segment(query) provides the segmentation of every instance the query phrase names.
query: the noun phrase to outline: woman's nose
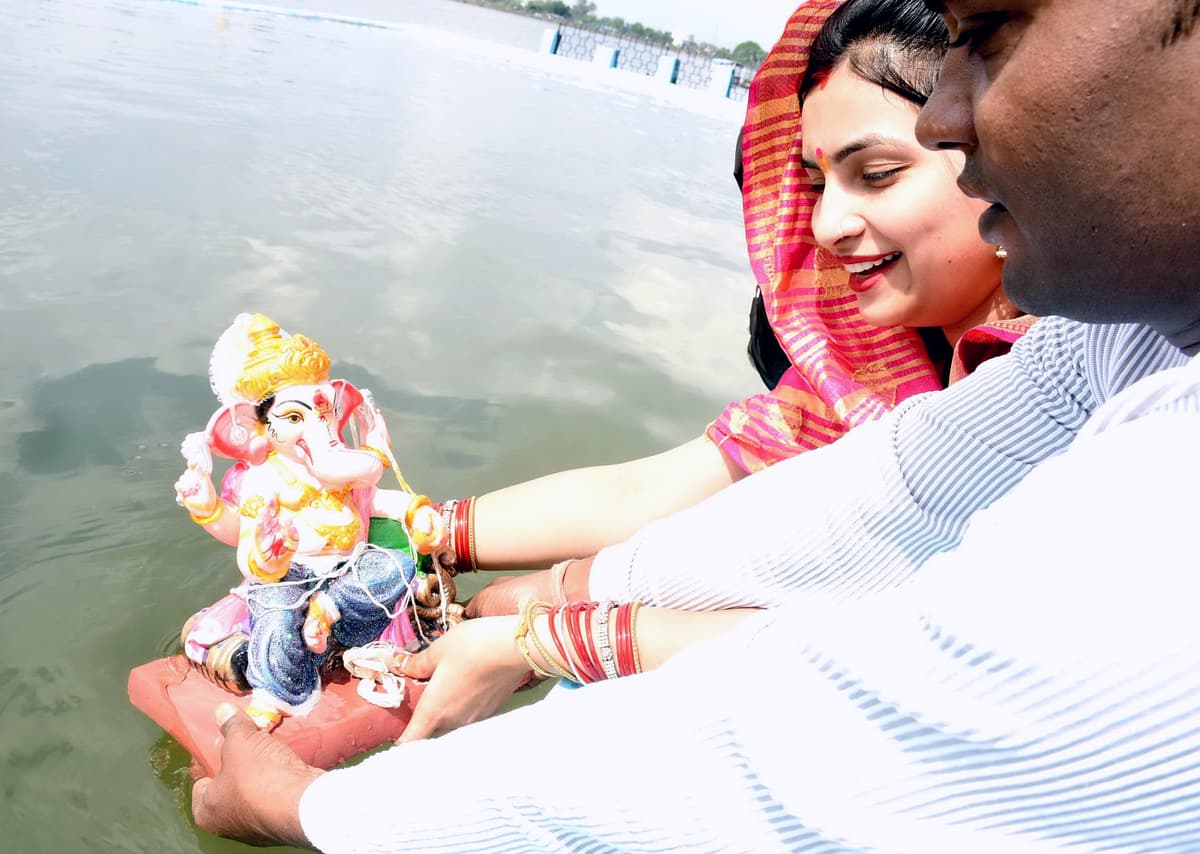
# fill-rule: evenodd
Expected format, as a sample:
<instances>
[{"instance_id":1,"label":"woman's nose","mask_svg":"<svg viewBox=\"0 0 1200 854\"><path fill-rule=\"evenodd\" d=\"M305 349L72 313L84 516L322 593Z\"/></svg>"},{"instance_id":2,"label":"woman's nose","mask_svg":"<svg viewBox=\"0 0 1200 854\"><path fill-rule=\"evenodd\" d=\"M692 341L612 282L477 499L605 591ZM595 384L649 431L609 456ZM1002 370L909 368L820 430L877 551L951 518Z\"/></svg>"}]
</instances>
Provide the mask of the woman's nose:
<instances>
[{"instance_id":1,"label":"woman's nose","mask_svg":"<svg viewBox=\"0 0 1200 854\"><path fill-rule=\"evenodd\" d=\"M857 209L854 195L839 190L835 185L827 182L825 189L814 207L812 223L814 237L818 245L837 252L838 245L847 240L861 236L865 228L865 219Z\"/></svg>"}]
</instances>

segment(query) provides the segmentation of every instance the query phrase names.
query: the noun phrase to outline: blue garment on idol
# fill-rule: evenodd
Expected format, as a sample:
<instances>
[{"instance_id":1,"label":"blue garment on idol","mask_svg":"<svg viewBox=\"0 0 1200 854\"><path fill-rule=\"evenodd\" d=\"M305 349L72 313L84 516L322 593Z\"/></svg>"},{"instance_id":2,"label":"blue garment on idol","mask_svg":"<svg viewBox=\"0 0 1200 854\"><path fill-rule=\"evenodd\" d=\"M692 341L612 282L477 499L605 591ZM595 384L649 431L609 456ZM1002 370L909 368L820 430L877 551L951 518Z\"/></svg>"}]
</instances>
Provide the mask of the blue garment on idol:
<instances>
[{"instance_id":1,"label":"blue garment on idol","mask_svg":"<svg viewBox=\"0 0 1200 854\"><path fill-rule=\"evenodd\" d=\"M391 620L386 610L393 611L415 577L414 563L407 553L399 550L369 549L360 554L353 568L338 565L346 571L331 579L319 579L307 566L293 562L284 578L277 582L251 585L247 592L250 621L247 678L252 688L266 691L273 697L292 706L302 705L319 685L319 670L329 653L314 654L304 644L302 629L307 612L306 601L321 590L333 599L341 616L332 628L332 637L346 647L360 646L377 638Z\"/></svg>"},{"instance_id":2,"label":"blue garment on idol","mask_svg":"<svg viewBox=\"0 0 1200 854\"><path fill-rule=\"evenodd\" d=\"M1200 362L1186 366L1187 358L1151 330L1046 319L1004 356L947 391L916 400L834 444L753 475L698 506L654 525L602 558L595 596L640 598L677 607L768 606L731 634L683 652L653 672L565 693L435 739L411 742L317 778L301 798L300 817L306 835L322 851L850 851L921 852L1200 851L1200 636L1193 609L1200 598L1190 486L1200 480ZM467 768L457 779L453 810L395 811L395 782L413 767ZM345 822L346 814L373 816L371 822Z\"/></svg>"}]
</instances>

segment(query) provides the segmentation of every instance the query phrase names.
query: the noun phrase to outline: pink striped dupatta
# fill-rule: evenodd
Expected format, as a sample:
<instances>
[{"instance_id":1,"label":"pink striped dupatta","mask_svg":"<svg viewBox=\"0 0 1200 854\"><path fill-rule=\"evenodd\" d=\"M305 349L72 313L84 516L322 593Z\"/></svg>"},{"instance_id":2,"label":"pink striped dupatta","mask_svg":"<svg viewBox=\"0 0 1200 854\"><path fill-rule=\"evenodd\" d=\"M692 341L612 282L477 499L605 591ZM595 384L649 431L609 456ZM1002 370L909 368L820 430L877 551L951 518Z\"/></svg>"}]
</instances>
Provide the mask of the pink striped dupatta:
<instances>
[{"instance_id":1,"label":"pink striped dupatta","mask_svg":"<svg viewBox=\"0 0 1200 854\"><path fill-rule=\"evenodd\" d=\"M797 9L751 84L743 136L743 206L749 257L762 293L767 317L792 364L774 390L729 405L707 431L709 438L744 470L751 472L833 441L854 427L879 418L907 397L943 387L918 334L912 329L873 327L860 316L844 269L817 269L817 250L810 224L815 197L806 171L801 165L800 111L797 93L811 45L823 24L843 0L812 0Z\"/></svg>"}]
</instances>

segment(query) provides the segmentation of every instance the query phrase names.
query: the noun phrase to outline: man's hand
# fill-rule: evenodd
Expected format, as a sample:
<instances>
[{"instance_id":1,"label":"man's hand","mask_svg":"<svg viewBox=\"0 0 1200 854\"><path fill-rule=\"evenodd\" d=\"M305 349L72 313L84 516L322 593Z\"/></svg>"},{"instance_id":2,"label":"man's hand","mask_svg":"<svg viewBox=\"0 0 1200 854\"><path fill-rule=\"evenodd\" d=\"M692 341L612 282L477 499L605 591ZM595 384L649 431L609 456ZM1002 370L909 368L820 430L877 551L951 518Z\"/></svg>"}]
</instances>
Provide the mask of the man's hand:
<instances>
[{"instance_id":1,"label":"man's hand","mask_svg":"<svg viewBox=\"0 0 1200 854\"><path fill-rule=\"evenodd\" d=\"M519 612L521 602L526 599L554 603L554 595L550 570L515 576L503 576L491 582L465 604L467 619L515 615Z\"/></svg>"},{"instance_id":2,"label":"man's hand","mask_svg":"<svg viewBox=\"0 0 1200 854\"><path fill-rule=\"evenodd\" d=\"M307 786L323 772L306 764L287 746L271 735L258 731L251 719L230 704L223 704L215 711L224 739L221 751L221 769L214 778L201 778L195 783L192 794L192 812L198 826L211 832L258 846L267 846L283 844L311 847L301 828L299 817L299 801Z\"/></svg>"},{"instance_id":3,"label":"man's hand","mask_svg":"<svg viewBox=\"0 0 1200 854\"><path fill-rule=\"evenodd\" d=\"M449 631L420 654L398 654L394 671L412 678L429 680L409 723L398 743L432 737L493 715L527 678L530 669L514 645L514 631L518 621L516 617L494 617L486 619L466 621Z\"/></svg>"}]
</instances>

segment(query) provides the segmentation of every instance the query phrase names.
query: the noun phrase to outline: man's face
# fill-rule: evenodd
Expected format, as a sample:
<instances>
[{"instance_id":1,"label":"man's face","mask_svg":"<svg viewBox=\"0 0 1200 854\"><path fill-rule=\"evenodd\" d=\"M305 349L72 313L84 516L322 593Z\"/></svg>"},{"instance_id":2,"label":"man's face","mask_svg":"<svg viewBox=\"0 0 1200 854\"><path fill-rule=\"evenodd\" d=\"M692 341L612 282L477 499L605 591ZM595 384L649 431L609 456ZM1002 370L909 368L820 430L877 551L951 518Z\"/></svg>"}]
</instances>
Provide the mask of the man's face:
<instances>
[{"instance_id":1,"label":"man's face","mask_svg":"<svg viewBox=\"0 0 1200 854\"><path fill-rule=\"evenodd\" d=\"M944 8L952 42L938 87L918 121L917 134L925 146L962 149L968 158L960 183L967 192L995 203L979 219L984 239L1008 249L1004 285L1016 304L1035 314L1059 314L1090 321L1135 321L1149 323L1182 346L1200 342L1200 160L1200 33L1170 38L1176 18L1177 0L947 0Z\"/></svg>"}]
</instances>

